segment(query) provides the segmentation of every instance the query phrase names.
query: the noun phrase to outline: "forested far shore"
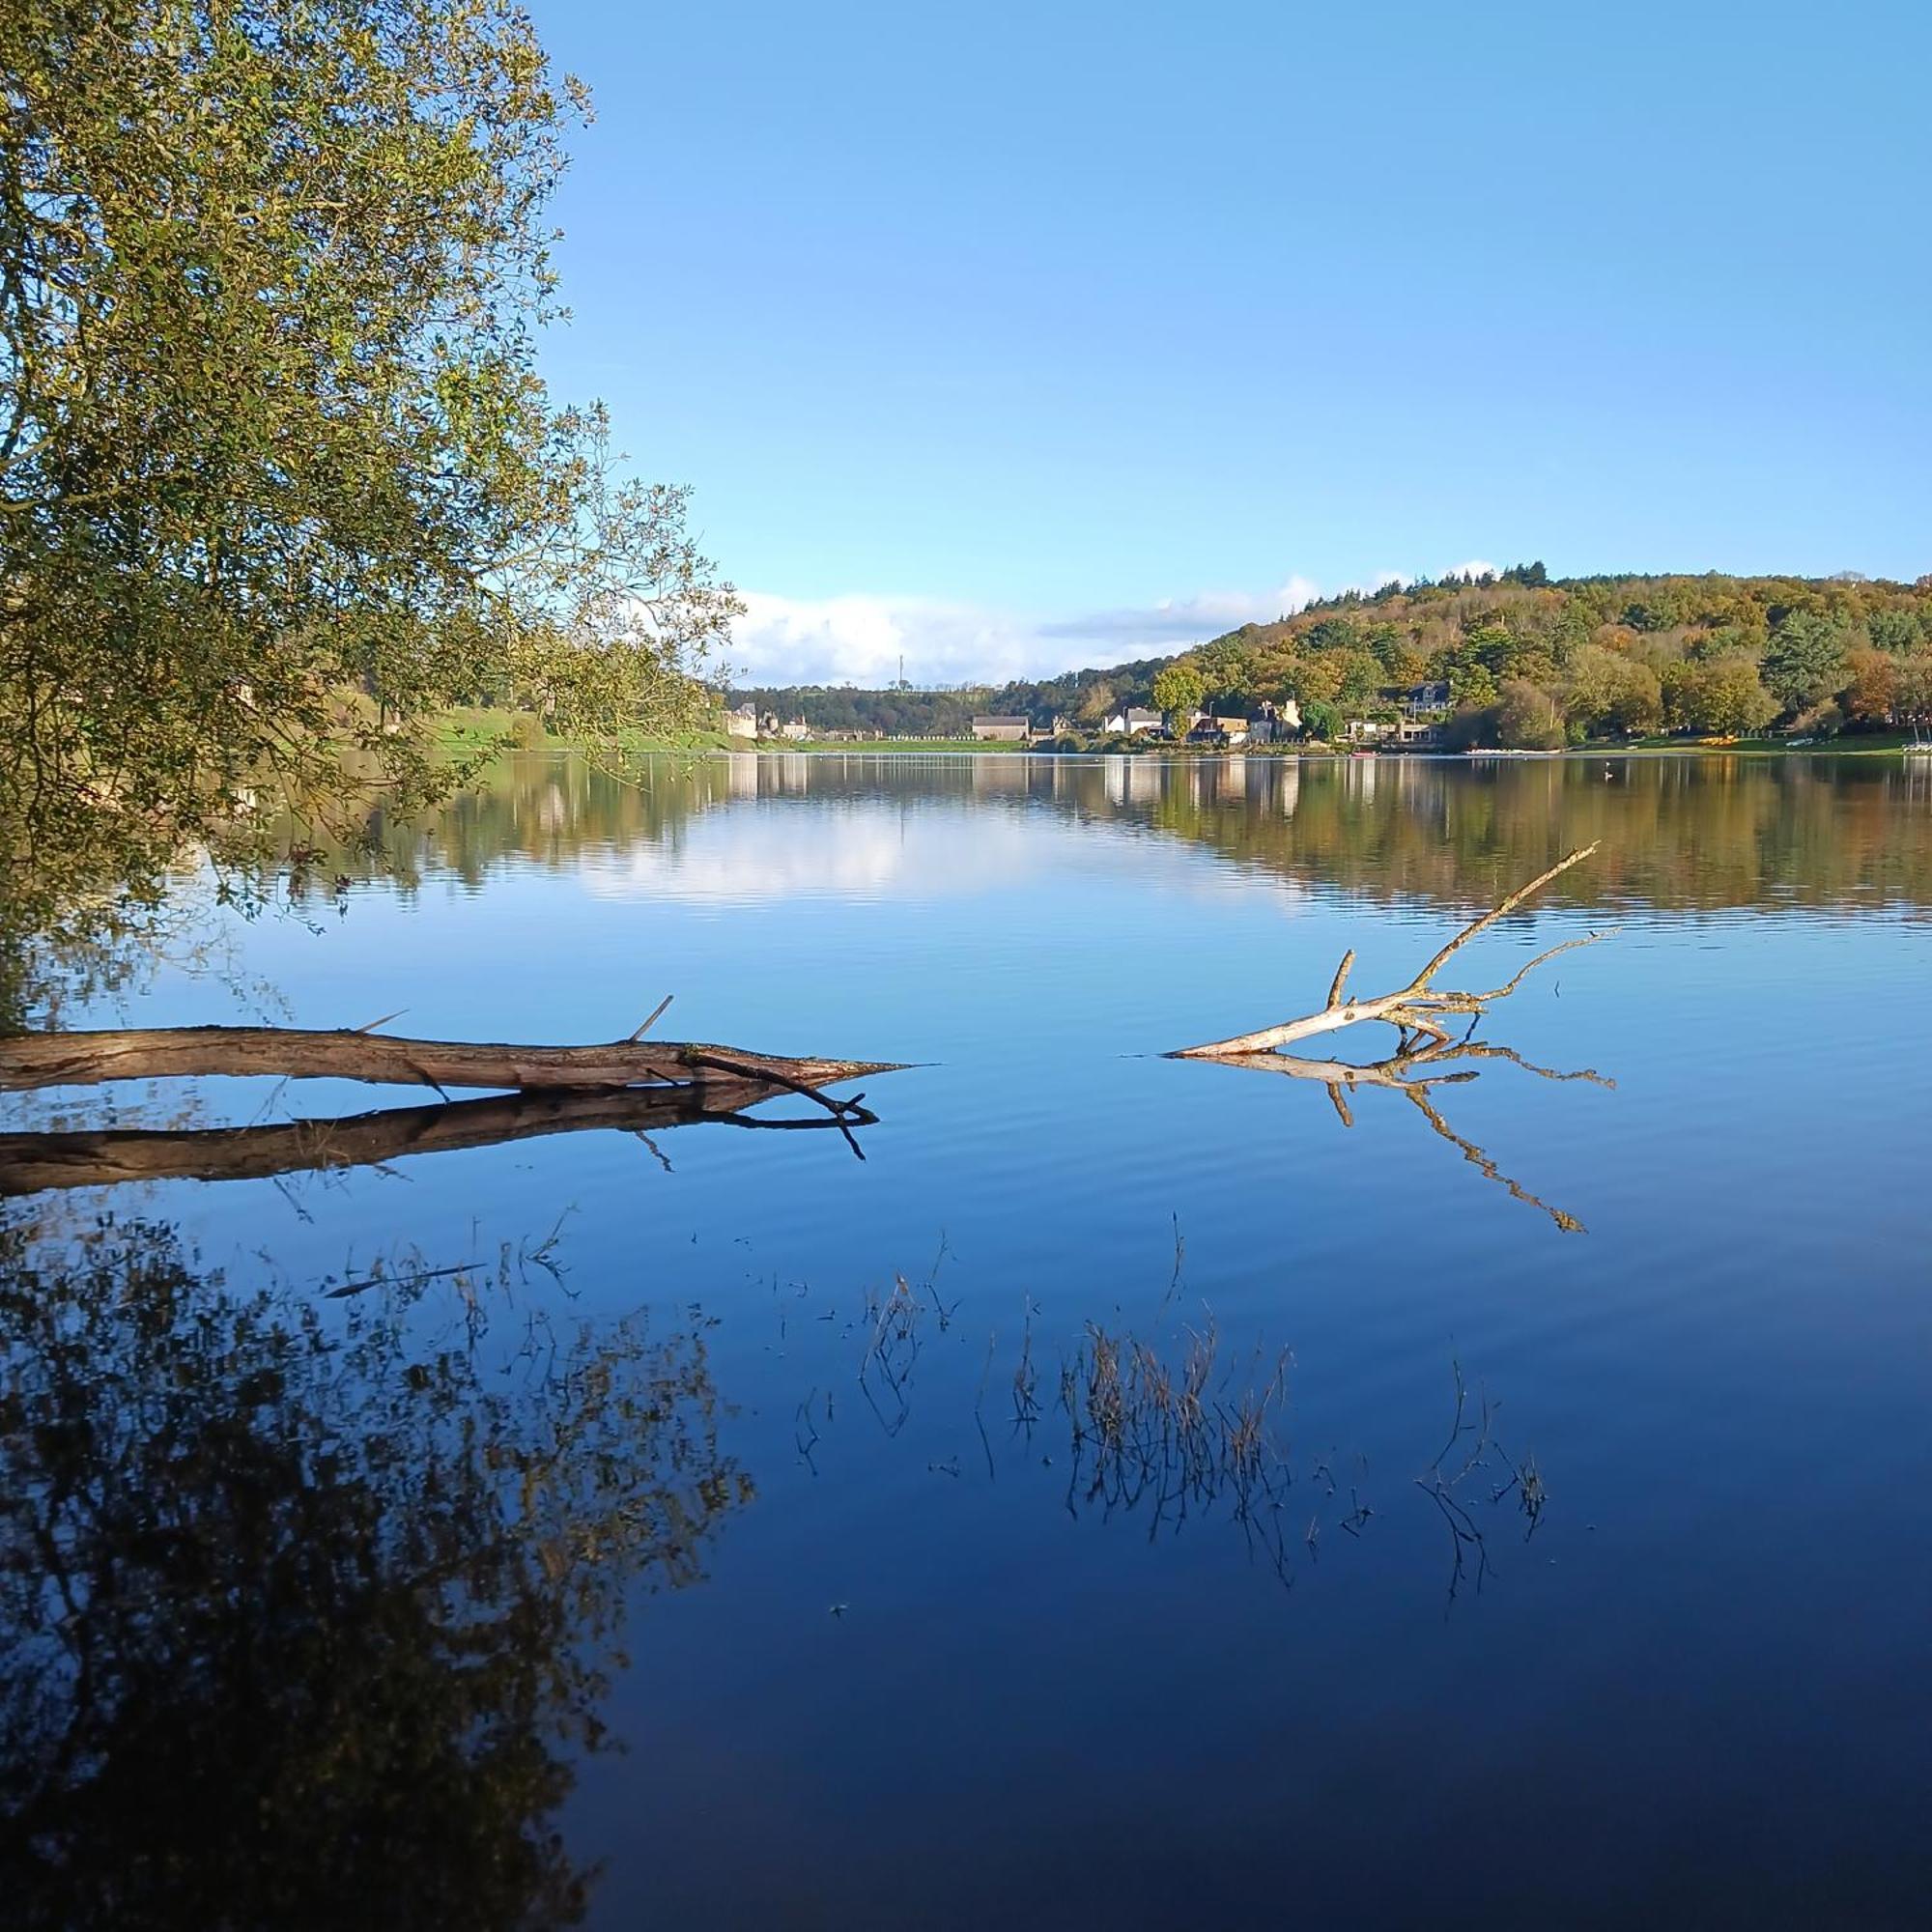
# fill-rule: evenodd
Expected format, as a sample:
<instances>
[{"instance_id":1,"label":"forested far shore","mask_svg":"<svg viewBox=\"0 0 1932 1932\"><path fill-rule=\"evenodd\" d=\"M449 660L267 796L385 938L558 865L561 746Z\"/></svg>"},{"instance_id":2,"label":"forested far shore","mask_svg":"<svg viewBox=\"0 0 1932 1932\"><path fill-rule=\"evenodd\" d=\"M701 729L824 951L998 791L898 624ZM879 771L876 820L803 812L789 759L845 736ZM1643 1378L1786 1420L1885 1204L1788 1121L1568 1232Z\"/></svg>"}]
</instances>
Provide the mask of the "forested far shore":
<instances>
[{"instance_id":1,"label":"forested far shore","mask_svg":"<svg viewBox=\"0 0 1932 1932\"><path fill-rule=\"evenodd\" d=\"M1038 679L931 691L824 686L735 686L730 697L785 720L800 719L815 734L844 731L897 737L964 738L976 715L1024 716L1040 731L1064 725L1095 736L1126 706L1236 712L1293 702L1312 736L1330 737L1354 718L1372 723L1396 717L1407 693L1437 686L1443 742L1540 749L1669 732L1737 737L1776 725L1792 735L1816 737L1932 724L1932 574L1908 583L1845 573L1832 578L1612 575L1555 580L1537 562L1492 576L1415 582L1328 598L1270 623L1251 623L1183 652Z\"/></svg>"}]
</instances>

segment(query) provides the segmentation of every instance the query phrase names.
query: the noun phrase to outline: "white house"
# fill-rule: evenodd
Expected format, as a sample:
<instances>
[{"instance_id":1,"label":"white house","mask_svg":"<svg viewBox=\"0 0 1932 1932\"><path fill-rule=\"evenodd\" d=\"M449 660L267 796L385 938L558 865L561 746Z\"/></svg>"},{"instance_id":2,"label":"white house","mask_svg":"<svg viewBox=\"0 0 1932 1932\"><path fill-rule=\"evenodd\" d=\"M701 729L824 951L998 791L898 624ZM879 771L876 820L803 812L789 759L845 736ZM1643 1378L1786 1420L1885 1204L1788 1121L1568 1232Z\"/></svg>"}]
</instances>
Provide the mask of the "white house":
<instances>
[{"instance_id":1,"label":"white house","mask_svg":"<svg viewBox=\"0 0 1932 1932\"><path fill-rule=\"evenodd\" d=\"M727 708L724 714L725 730L730 737L753 739L757 736L757 718L754 704L748 700L737 707Z\"/></svg>"},{"instance_id":2,"label":"white house","mask_svg":"<svg viewBox=\"0 0 1932 1932\"><path fill-rule=\"evenodd\" d=\"M1102 729L1110 734L1130 736L1158 729L1162 722L1161 713L1134 705L1111 714L1103 721Z\"/></svg>"}]
</instances>

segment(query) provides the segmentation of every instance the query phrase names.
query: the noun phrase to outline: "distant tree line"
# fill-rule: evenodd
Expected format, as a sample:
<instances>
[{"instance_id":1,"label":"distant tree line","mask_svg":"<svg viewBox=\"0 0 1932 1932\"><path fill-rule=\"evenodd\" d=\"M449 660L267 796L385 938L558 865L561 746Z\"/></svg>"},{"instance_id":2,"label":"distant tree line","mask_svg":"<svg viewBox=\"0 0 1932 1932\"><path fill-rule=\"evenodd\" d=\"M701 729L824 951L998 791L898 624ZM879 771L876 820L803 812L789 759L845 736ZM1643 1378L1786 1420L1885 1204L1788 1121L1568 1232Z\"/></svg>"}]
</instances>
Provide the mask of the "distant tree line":
<instances>
[{"instance_id":1,"label":"distant tree line","mask_svg":"<svg viewBox=\"0 0 1932 1932\"><path fill-rule=\"evenodd\" d=\"M1108 715L1122 705L1150 703L1154 676L1170 660L1156 657L1108 668L1086 668L1040 680L1023 680L941 691L919 691L896 687L881 690L827 685L733 687L728 702L753 701L762 717L767 711L786 719L802 717L814 731L846 730L883 731L887 736L968 736L976 715L1024 715L1044 728L1061 716L1082 730L1098 729Z\"/></svg>"},{"instance_id":2,"label":"distant tree line","mask_svg":"<svg viewBox=\"0 0 1932 1932\"><path fill-rule=\"evenodd\" d=\"M964 734L975 712L1024 714L1044 728L1058 716L1090 732L1124 704L1172 708L1179 696L1222 711L1294 699L1311 729L1325 736L1349 717L1391 717L1396 695L1429 683L1446 686L1445 725L1451 741L1533 748L1640 734L1742 735L1774 726L1815 735L1932 724L1932 575L1908 583L1859 577L1607 576L1555 581L1538 561L1491 575L1422 581L1330 598L1270 624L1250 624L1174 656L966 692L923 693L812 687L743 693L817 729L879 729L891 735Z\"/></svg>"}]
</instances>

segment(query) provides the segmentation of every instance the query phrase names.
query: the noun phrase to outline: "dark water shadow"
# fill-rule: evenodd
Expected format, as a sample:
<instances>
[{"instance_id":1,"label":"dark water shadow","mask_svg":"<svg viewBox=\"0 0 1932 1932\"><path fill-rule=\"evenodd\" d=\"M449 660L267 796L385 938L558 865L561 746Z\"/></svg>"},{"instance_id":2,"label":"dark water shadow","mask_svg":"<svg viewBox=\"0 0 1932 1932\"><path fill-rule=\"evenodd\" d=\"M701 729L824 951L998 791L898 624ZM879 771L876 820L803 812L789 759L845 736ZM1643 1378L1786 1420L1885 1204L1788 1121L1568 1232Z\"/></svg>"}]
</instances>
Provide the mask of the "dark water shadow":
<instances>
[{"instance_id":1,"label":"dark water shadow","mask_svg":"<svg viewBox=\"0 0 1932 1932\"><path fill-rule=\"evenodd\" d=\"M700 1326L658 1336L640 1320L569 1330L533 1317L512 1337L493 1336L485 1286L425 1267L333 1304L285 1288L240 1291L197 1265L171 1226L103 1219L56 1233L16 1220L0 1233L0 1885L11 1923L37 1928L254 1926L557 1926L581 1918L593 1874L574 1862L554 1825L581 1755L610 1744L599 1715L630 1601L702 1580L707 1548L753 1489L717 1444L719 1407Z\"/></svg>"}]
</instances>

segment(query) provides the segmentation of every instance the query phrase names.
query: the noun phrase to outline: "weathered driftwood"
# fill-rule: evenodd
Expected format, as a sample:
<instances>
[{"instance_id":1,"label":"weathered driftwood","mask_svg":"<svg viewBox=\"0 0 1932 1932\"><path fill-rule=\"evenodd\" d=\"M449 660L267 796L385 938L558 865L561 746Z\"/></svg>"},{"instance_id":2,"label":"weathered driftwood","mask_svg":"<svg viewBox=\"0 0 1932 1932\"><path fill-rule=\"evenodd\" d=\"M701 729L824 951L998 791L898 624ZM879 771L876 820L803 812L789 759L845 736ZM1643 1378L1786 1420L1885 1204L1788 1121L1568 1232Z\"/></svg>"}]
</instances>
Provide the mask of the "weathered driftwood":
<instances>
[{"instance_id":1,"label":"weathered driftwood","mask_svg":"<svg viewBox=\"0 0 1932 1932\"><path fill-rule=\"evenodd\" d=\"M1439 1022L1445 1017L1479 1014L1491 1004L1511 995L1533 969L1559 954L1608 936L1597 931L1553 947L1530 960L1506 984L1485 991L1437 990L1433 983L1435 975L1465 945L1497 923L1568 869L1595 854L1596 844L1570 853L1553 867L1515 892L1450 940L1408 983L1394 991L1368 997L1349 997L1345 989L1356 956L1351 948L1341 960L1323 1009L1252 1033L1178 1050L1169 1057L1229 1061L1268 1054L1283 1046L1367 1021L1383 1021L1420 1038L1445 1042L1451 1037Z\"/></svg>"},{"instance_id":2,"label":"weathered driftwood","mask_svg":"<svg viewBox=\"0 0 1932 1932\"><path fill-rule=\"evenodd\" d=\"M162 1179L236 1179L385 1163L405 1156L480 1147L555 1133L596 1129L623 1130L643 1138L661 1130L699 1122L771 1130L839 1129L874 1124L877 1117L851 1101L838 1111L803 1119L755 1118L743 1110L788 1091L767 1080L723 1077L698 1084L643 1086L598 1092L554 1090L249 1127L172 1130L136 1129L0 1134L0 1196Z\"/></svg>"},{"instance_id":3,"label":"weathered driftwood","mask_svg":"<svg viewBox=\"0 0 1932 1932\"><path fill-rule=\"evenodd\" d=\"M1558 1081L1584 1081L1610 1089L1615 1083L1592 1069L1564 1071L1540 1065L1512 1049L1467 1038L1430 1037L1425 1040L1406 1034L1400 1051L1380 1061L1361 1065L1331 1059L1310 1059L1268 1051L1212 1056L1216 1063L1322 1083L1345 1128L1355 1125L1349 1096L1361 1088L1398 1091L1422 1114L1433 1131L1458 1149L1487 1179L1505 1188L1513 1197L1544 1212L1562 1233L1584 1232L1577 1218L1537 1196L1502 1171L1482 1147L1452 1129L1431 1094L1434 1089L1477 1080L1481 1068L1459 1064L1473 1060L1504 1061L1541 1078Z\"/></svg>"},{"instance_id":4,"label":"weathered driftwood","mask_svg":"<svg viewBox=\"0 0 1932 1932\"><path fill-rule=\"evenodd\" d=\"M762 1055L712 1043L627 1040L586 1045L475 1043L399 1037L363 1029L316 1031L264 1027L210 1027L32 1033L0 1039L0 1091L186 1076L255 1075L423 1085L439 1090L611 1091L644 1085L696 1085L751 1078L808 1094L828 1084L893 1070L895 1064Z\"/></svg>"}]
</instances>

